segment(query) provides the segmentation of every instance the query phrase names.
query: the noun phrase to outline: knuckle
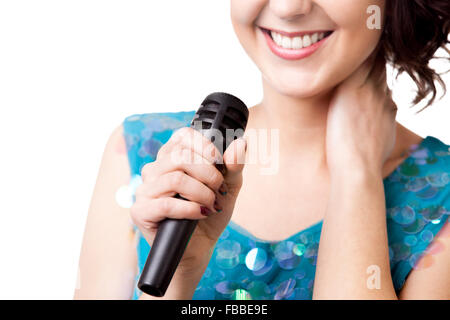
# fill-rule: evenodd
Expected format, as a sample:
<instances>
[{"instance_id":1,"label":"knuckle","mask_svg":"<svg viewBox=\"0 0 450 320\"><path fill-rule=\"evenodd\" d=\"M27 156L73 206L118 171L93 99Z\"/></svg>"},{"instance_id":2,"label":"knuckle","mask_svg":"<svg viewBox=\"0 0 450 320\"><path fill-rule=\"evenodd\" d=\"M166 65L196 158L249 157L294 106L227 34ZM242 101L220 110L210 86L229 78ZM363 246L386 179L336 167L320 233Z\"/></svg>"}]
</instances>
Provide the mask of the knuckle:
<instances>
[{"instance_id":1,"label":"knuckle","mask_svg":"<svg viewBox=\"0 0 450 320\"><path fill-rule=\"evenodd\" d=\"M158 208L162 213L166 214L169 212L170 212L172 204L169 198L165 197L166 198L160 198L158 202Z\"/></svg>"},{"instance_id":2,"label":"knuckle","mask_svg":"<svg viewBox=\"0 0 450 320\"><path fill-rule=\"evenodd\" d=\"M221 173L220 174L218 170L213 170L209 178L211 180L209 181L212 186L216 188L216 187L219 188L222 183L224 179L224 178Z\"/></svg>"},{"instance_id":3,"label":"knuckle","mask_svg":"<svg viewBox=\"0 0 450 320\"><path fill-rule=\"evenodd\" d=\"M192 134L191 128L187 127L183 127L175 131L172 137L173 137L174 142L179 142L184 139L188 137Z\"/></svg>"},{"instance_id":4,"label":"knuckle","mask_svg":"<svg viewBox=\"0 0 450 320\"><path fill-rule=\"evenodd\" d=\"M141 175L143 179L150 175L153 169L154 164L155 163L151 162L144 165L141 170Z\"/></svg>"},{"instance_id":5,"label":"knuckle","mask_svg":"<svg viewBox=\"0 0 450 320\"><path fill-rule=\"evenodd\" d=\"M179 186L179 185L183 183L184 179L184 173L183 173L180 171L174 171L170 174L169 183L170 185L172 189L173 189Z\"/></svg>"},{"instance_id":6,"label":"knuckle","mask_svg":"<svg viewBox=\"0 0 450 320\"><path fill-rule=\"evenodd\" d=\"M159 148L156 155L156 159L159 160L165 156L167 152L167 150L169 146L169 144L167 143L165 144Z\"/></svg>"},{"instance_id":7,"label":"knuckle","mask_svg":"<svg viewBox=\"0 0 450 320\"><path fill-rule=\"evenodd\" d=\"M193 153L192 150L186 149L182 149L180 152L180 157L182 160L182 164L191 164L192 162L192 157Z\"/></svg>"},{"instance_id":8,"label":"knuckle","mask_svg":"<svg viewBox=\"0 0 450 320\"><path fill-rule=\"evenodd\" d=\"M169 141L168 141L160 147L159 148L157 151L156 158L158 160L160 160L168 156L174 147L176 147L177 143L173 140L169 139Z\"/></svg>"},{"instance_id":9,"label":"knuckle","mask_svg":"<svg viewBox=\"0 0 450 320\"><path fill-rule=\"evenodd\" d=\"M178 165L179 165L182 163L183 159L183 148L181 145L177 145L171 150L170 155L170 160L173 164Z\"/></svg>"}]
</instances>

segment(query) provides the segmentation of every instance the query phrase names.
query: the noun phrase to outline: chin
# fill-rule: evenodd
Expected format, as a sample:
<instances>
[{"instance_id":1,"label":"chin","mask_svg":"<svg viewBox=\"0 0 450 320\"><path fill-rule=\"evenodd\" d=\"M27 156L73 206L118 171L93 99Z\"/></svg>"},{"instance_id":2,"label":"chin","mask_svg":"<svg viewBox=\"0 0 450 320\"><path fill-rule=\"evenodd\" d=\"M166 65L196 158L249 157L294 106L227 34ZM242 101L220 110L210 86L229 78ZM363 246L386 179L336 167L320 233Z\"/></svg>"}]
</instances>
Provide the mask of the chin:
<instances>
[{"instance_id":1,"label":"chin","mask_svg":"<svg viewBox=\"0 0 450 320\"><path fill-rule=\"evenodd\" d=\"M326 88L318 83L317 84L313 83L318 79L297 78L293 79L292 78L288 79L284 78L285 79L276 79L268 81L268 85L281 94L287 96L304 99L313 97L328 92L330 88Z\"/></svg>"}]
</instances>

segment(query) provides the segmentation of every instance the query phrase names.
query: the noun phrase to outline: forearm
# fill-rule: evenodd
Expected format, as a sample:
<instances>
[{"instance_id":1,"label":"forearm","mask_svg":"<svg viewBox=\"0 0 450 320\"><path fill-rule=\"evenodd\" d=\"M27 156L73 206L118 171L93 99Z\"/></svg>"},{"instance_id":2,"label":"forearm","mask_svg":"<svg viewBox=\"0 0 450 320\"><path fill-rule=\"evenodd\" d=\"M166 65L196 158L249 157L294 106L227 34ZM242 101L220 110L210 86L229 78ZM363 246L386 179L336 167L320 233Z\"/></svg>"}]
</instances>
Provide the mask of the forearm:
<instances>
[{"instance_id":1,"label":"forearm","mask_svg":"<svg viewBox=\"0 0 450 320\"><path fill-rule=\"evenodd\" d=\"M389 254L386 223L384 188L381 175L375 170L364 169L347 175L343 174L339 177L332 179L328 205L324 219L319 249L313 297L315 299L397 299L392 282L389 264ZM375 270L379 269L379 289L368 286L367 281L371 274L367 273L370 266L374 266Z\"/></svg>"}]
</instances>

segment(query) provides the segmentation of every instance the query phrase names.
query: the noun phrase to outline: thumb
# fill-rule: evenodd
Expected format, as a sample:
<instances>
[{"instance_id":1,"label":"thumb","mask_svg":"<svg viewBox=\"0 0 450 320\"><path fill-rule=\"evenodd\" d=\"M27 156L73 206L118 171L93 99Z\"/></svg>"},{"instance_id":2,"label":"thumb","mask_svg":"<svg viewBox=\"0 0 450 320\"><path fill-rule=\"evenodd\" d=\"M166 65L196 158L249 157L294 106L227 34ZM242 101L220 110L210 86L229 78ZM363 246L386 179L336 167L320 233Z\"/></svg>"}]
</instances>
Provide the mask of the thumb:
<instances>
[{"instance_id":1,"label":"thumb","mask_svg":"<svg viewBox=\"0 0 450 320\"><path fill-rule=\"evenodd\" d=\"M226 172L224 176L224 182L227 188L231 192L237 189L238 192L242 184L242 171L244 167L245 163L247 144L246 140L242 136L232 142L228 147L225 152L223 156L223 162L226 168Z\"/></svg>"}]
</instances>

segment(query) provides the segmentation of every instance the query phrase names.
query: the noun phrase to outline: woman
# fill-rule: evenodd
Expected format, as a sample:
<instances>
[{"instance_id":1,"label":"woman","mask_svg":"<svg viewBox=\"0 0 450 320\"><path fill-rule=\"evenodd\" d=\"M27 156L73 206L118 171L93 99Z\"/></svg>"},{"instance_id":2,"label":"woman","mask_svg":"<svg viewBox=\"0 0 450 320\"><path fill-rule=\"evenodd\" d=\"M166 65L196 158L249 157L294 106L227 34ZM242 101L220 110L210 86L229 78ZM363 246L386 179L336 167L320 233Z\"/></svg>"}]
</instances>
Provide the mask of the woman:
<instances>
[{"instance_id":1,"label":"woman","mask_svg":"<svg viewBox=\"0 0 450 320\"><path fill-rule=\"evenodd\" d=\"M129 116L112 135L107 144L89 212L80 261L80 282L75 298L202 299L450 299L450 245L448 219L450 208L450 165L449 146L430 135L424 139L395 122L396 109L386 84L385 62L412 76L418 87L417 104L431 94L428 104L433 102L439 77L427 64L438 48L446 46L449 27L449 1L341 0L231 0L231 15L233 26L241 44L261 71L264 94L262 101L251 108L245 137L232 143L222 158L199 133L187 127L195 112L160 113ZM165 296L157 298L139 292L135 287L160 221L166 217L195 219L199 222ZM257 150L259 146L246 133L262 129L279 134L270 144L278 144L275 158L250 164L235 161ZM133 205L120 202L120 195L129 190L135 195ZM223 159L228 170L223 176L213 164ZM272 175L261 174L261 169L268 166L277 168ZM190 201L172 198L177 193ZM194 156L201 164L189 162Z\"/></svg>"}]
</instances>

